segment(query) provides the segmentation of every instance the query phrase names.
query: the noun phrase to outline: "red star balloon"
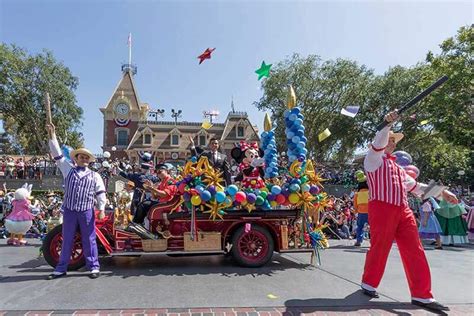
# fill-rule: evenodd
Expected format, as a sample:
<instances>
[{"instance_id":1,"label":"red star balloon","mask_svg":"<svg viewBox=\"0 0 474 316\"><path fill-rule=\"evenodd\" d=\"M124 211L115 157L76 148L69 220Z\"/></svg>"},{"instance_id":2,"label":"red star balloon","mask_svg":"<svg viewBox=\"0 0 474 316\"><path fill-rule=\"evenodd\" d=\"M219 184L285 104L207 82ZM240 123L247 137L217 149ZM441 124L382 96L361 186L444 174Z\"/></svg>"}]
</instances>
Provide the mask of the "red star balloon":
<instances>
[{"instance_id":1,"label":"red star balloon","mask_svg":"<svg viewBox=\"0 0 474 316\"><path fill-rule=\"evenodd\" d=\"M200 58L199 64L201 64L204 60L212 58L211 57L211 53L216 49L214 48L207 48L202 54L197 57L199 60Z\"/></svg>"}]
</instances>

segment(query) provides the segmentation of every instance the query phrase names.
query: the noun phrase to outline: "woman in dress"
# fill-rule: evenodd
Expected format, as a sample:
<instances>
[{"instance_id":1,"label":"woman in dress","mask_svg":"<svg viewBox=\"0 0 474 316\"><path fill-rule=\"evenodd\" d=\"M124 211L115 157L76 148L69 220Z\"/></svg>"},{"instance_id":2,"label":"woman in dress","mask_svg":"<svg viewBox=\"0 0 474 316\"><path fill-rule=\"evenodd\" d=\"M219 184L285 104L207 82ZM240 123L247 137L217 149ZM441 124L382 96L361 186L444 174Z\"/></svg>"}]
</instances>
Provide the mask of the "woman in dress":
<instances>
[{"instance_id":1,"label":"woman in dress","mask_svg":"<svg viewBox=\"0 0 474 316\"><path fill-rule=\"evenodd\" d=\"M436 209L435 214L440 224L442 230L441 239L442 243L452 245L468 243L469 242L467 234L467 224L463 216L463 215L467 214L463 204L459 203L457 204L453 204L449 203L443 199L439 204L440 208Z\"/></svg>"},{"instance_id":2,"label":"woman in dress","mask_svg":"<svg viewBox=\"0 0 474 316\"><path fill-rule=\"evenodd\" d=\"M436 239L436 245L435 249L442 249L442 244L440 235L442 231L441 227L434 213L434 209L439 208L439 206L433 198L425 200L420 209L420 218L419 233L420 239Z\"/></svg>"}]
</instances>

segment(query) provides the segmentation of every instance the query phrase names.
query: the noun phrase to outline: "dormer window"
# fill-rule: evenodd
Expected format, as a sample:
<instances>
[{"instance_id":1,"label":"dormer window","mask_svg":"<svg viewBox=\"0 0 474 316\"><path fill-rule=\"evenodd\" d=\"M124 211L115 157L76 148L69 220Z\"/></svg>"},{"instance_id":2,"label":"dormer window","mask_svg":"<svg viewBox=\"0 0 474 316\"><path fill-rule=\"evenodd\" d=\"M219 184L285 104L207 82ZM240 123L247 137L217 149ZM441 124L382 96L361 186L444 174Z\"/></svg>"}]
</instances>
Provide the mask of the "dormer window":
<instances>
[{"instance_id":1,"label":"dormer window","mask_svg":"<svg viewBox=\"0 0 474 316\"><path fill-rule=\"evenodd\" d=\"M207 139L206 135L200 135L199 138L199 146L206 146L207 140Z\"/></svg>"},{"instance_id":2,"label":"dormer window","mask_svg":"<svg viewBox=\"0 0 474 316\"><path fill-rule=\"evenodd\" d=\"M237 125L236 130L236 137L239 138L245 138L245 127L242 125Z\"/></svg>"},{"instance_id":3,"label":"dormer window","mask_svg":"<svg viewBox=\"0 0 474 316\"><path fill-rule=\"evenodd\" d=\"M174 147L179 147L180 145L180 138L181 134L178 129L174 128L170 133L170 145Z\"/></svg>"},{"instance_id":4,"label":"dormer window","mask_svg":"<svg viewBox=\"0 0 474 316\"><path fill-rule=\"evenodd\" d=\"M201 147L205 147L207 144L208 135L206 131L203 129L201 129L198 133L198 145Z\"/></svg>"},{"instance_id":5,"label":"dormer window","mask_svg":"<svg viewBox=\"0 0 474 316\"><path fill-rule=\"evenodd\" d=\"M152 143L152 135L148 133L146 134L144 134L143 140L143 144L146 145L151 145Z\"/></svg>"}]
</instances>

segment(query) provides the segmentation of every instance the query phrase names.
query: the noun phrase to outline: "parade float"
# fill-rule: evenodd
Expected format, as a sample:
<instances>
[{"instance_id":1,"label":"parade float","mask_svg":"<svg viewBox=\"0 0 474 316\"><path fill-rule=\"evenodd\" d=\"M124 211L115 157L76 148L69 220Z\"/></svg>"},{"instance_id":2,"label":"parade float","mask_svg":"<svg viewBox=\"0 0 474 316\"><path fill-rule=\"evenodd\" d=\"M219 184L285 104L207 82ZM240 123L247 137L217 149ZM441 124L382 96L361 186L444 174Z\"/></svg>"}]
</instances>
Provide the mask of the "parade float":
<instances>
[{"instance_id":1,"label":"parade float","mask_svg":"<svg viewBox=\"0 0 474 316\"><path fill-rule=\"evenodd\" d=\"M190 254L230 254L240 266L259 267L269 262L275 252L311 252L311 262L320 263L319 251L329 246L322 231L323 227L319 223L319 213L328 203L326 195L322 190L321 179L314 167L314 163L307 158L304 118L300 108L296 106L296 96L291 86L288 93L287 108L284 113L288 168L282 173L278 160L274 129L268 115L266 115L260 144L242 142L231 151L231 155L239 165L240 174L235 178L235 183L225 187L222 174L211 167L206 157L192 157L179 172L177 184L178 194L170 201L152 208L148 213L149 229L135 227L132 232L126 227L131 218L125 206L130 202L126 194L120 194L117 209L102 220L95 221L99 250L105 256L137 256L149 254L183 255ZM62 228L59 224L45 237L42 248L45 259L53 268L57 263L61 252ZM85 265L81 243L81 236L77 232L69 269L77 269Z\"/></svg>"}]
</instances>

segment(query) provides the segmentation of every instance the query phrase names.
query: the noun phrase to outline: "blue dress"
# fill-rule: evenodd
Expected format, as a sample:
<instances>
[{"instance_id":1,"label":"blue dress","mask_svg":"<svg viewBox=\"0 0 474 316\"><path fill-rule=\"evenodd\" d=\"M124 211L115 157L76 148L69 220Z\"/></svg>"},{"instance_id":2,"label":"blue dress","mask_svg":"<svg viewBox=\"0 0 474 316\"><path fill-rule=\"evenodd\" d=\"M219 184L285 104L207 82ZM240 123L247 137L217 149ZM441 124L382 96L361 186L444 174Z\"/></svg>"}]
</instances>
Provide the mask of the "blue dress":
<instances>
[{"instance_id":1,"label":"blue dress","mask_svg":"<svg viewBox=\"0 0 474 316\"><path fill-rule=\"evenodd\" d=\"M436 239L442 232L441 227L434 213L433 208L437 206L437 204L435 201L432 205L432 201L426 200L422 205L420 209L420 218L419 235L421 239ZM428 215L428 219L426 225L427 226L423 226L424 218Z\"/></svg>"}]
</instances>

